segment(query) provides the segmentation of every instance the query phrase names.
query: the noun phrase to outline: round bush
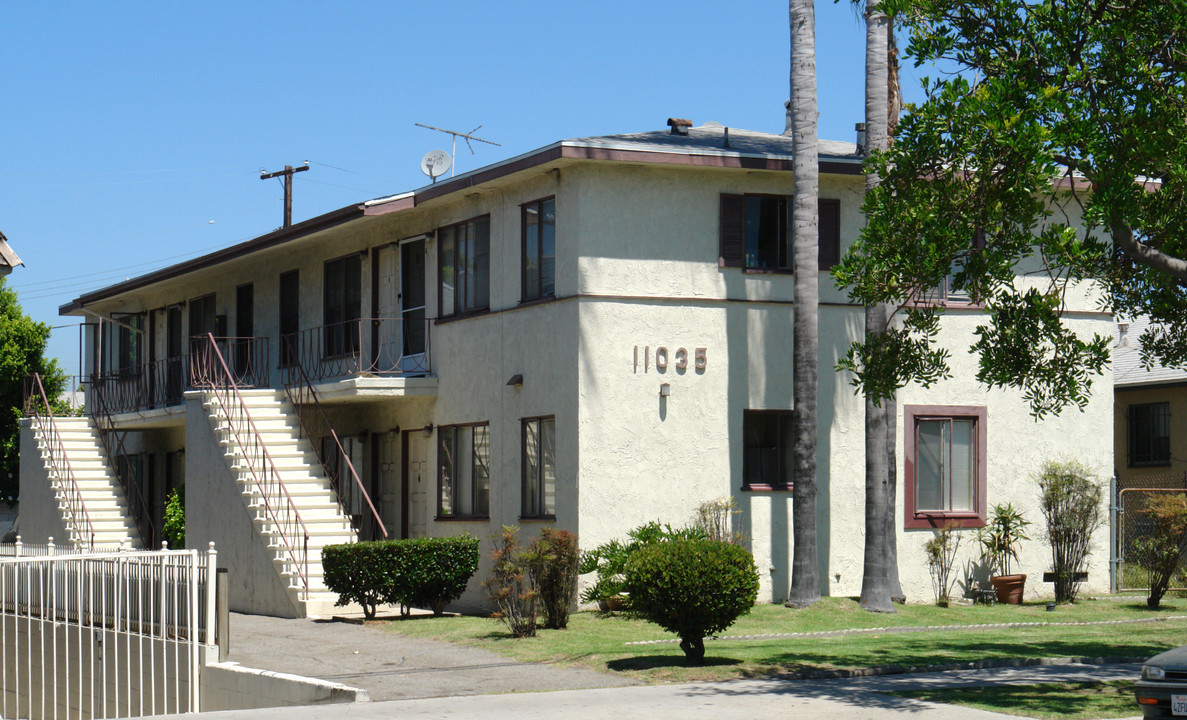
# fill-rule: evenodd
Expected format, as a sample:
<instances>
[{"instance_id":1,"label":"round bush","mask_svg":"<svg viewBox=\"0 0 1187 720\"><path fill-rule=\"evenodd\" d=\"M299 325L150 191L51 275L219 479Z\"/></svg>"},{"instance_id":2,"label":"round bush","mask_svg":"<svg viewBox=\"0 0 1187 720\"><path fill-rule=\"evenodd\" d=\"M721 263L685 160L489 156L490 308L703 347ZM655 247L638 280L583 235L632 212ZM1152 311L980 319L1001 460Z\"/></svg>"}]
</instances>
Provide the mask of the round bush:
<instances>
[{"instance_id":1,"label":"round bush","mask_svg":"<svg viewBox=\"0 0 1187 720\"><path fill-rule=\"evenodd\" d=\"M629 556L624 573L631 611L678 635L689 664L701 664L704 656L704 637L724 630L754 605L758 590L758 574L751 555L745 548L722 541L706 540L672 540L642 547Z\"/></svg>"}]
</instances>

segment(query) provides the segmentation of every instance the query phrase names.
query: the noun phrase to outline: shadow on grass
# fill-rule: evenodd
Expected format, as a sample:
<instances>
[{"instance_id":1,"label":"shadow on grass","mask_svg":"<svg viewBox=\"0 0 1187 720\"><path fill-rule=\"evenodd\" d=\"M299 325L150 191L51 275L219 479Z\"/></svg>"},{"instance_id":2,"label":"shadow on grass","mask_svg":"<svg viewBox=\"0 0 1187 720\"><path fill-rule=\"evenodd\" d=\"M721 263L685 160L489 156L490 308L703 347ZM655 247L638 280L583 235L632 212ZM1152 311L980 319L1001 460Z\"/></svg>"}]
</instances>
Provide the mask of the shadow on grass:
<instances>
[{"instance_id":1,"label":"shadow on grass","mask_svg":"<svg viewBox=\"0 0 1187 720\"><path fill-rule=\"evenodd\" d=\"M672 667L681 668L691 667L682 655L652 655L650 656L637 656L612 660L606 663L606 668L618 672L641 671ZM742 661L730 658L714 657L707 656L700 667L740 665Z\"/></svg>"}]
</instances>

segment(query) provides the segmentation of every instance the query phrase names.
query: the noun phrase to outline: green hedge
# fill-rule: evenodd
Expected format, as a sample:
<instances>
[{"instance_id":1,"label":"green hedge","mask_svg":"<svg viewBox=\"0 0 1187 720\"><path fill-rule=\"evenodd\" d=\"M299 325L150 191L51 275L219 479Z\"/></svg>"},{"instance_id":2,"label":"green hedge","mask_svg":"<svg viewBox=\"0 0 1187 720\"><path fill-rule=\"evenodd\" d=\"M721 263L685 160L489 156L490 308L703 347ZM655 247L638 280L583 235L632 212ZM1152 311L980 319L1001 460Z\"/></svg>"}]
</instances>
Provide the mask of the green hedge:
<instances>
[{"instance_id":1,"label":"green hedge","mask_svg":"<svg viewBox=\"0 0 1187 720\"><path fill-rule=\"evenodd\" d=\"M631 611L679 636L689 664L698 665L703 662L705 636L721 632L732 624L737 617L750 611L757 597L759 582L752 556L745 548L724 541L708 540L670 540L640 547L628 557L625 569L625 589L629 594Z\"/></svg>"},{"instance_id":2,"label":"green hedge","mask_svg":"<svg viewBox=\"0 0 1187 720\"><path fill-rule=\"evenodd\" d=\"M464 536L380 541L327 546L322 553L324 581L328 588L339 595L336 605L341 606L354 602L362 606L366 617L373 618L378 604L384 603L433 609L434 614L440 615L448 603L460 597L479 565L479 542L477 538Z\"/></svg>"}]
</instances>

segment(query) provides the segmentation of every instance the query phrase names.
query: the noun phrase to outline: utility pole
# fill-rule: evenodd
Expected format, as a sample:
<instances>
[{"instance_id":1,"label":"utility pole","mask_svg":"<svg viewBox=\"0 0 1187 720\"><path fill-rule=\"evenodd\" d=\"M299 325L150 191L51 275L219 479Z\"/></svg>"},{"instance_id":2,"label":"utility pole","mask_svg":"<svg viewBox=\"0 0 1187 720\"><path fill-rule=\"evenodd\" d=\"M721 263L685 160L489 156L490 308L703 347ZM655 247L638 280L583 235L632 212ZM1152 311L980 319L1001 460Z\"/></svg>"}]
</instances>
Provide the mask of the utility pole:
<instances>
[{"instance_id":1,"label":"utility pole","mask_svg":"<svg viewBox=\"0 0 1187 720\"><path fill-rule=\"evenodd\" d=\"M295 168L290 165L286 165L284 170L269 173L262 169L260 177L263 180L284 176L284 221L283 228L287 228L291 226L292 222L292 183L293 175L298 172L307 171L309 168L308 160L303 166Z\"/></svg>"}]
</instances>

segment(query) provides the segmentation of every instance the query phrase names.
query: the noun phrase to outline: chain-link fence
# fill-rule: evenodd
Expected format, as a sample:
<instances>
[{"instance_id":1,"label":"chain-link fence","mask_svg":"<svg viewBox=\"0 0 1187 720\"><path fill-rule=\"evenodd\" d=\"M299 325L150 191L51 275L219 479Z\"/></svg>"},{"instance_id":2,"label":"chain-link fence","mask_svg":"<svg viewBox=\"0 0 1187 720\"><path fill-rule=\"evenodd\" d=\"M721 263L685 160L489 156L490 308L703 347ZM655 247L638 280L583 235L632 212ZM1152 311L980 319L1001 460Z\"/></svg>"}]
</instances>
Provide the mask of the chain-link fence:
<instances>
[{"instance_id":1,"label":"chain-link fence","mask_svg":"<svg viewBox=\"0 0 1187 720\"><path fill-rule=\"evenodd\" d=\"M1149 589L1148 573L1138 562L1138 550L1142 540L1149 537L1154 531L1154 524L1148 512L1148 505L1152 497L1170 494L1187 495L1187 472L1167 475L1134 478L1118 477L1117 482L1115 541L1116 575L1116 590L1121 591L1145 591ZM1187 590L1187 578L1182 567L1171 580L1171 590Z\"/></svg>"}]
</instances>

